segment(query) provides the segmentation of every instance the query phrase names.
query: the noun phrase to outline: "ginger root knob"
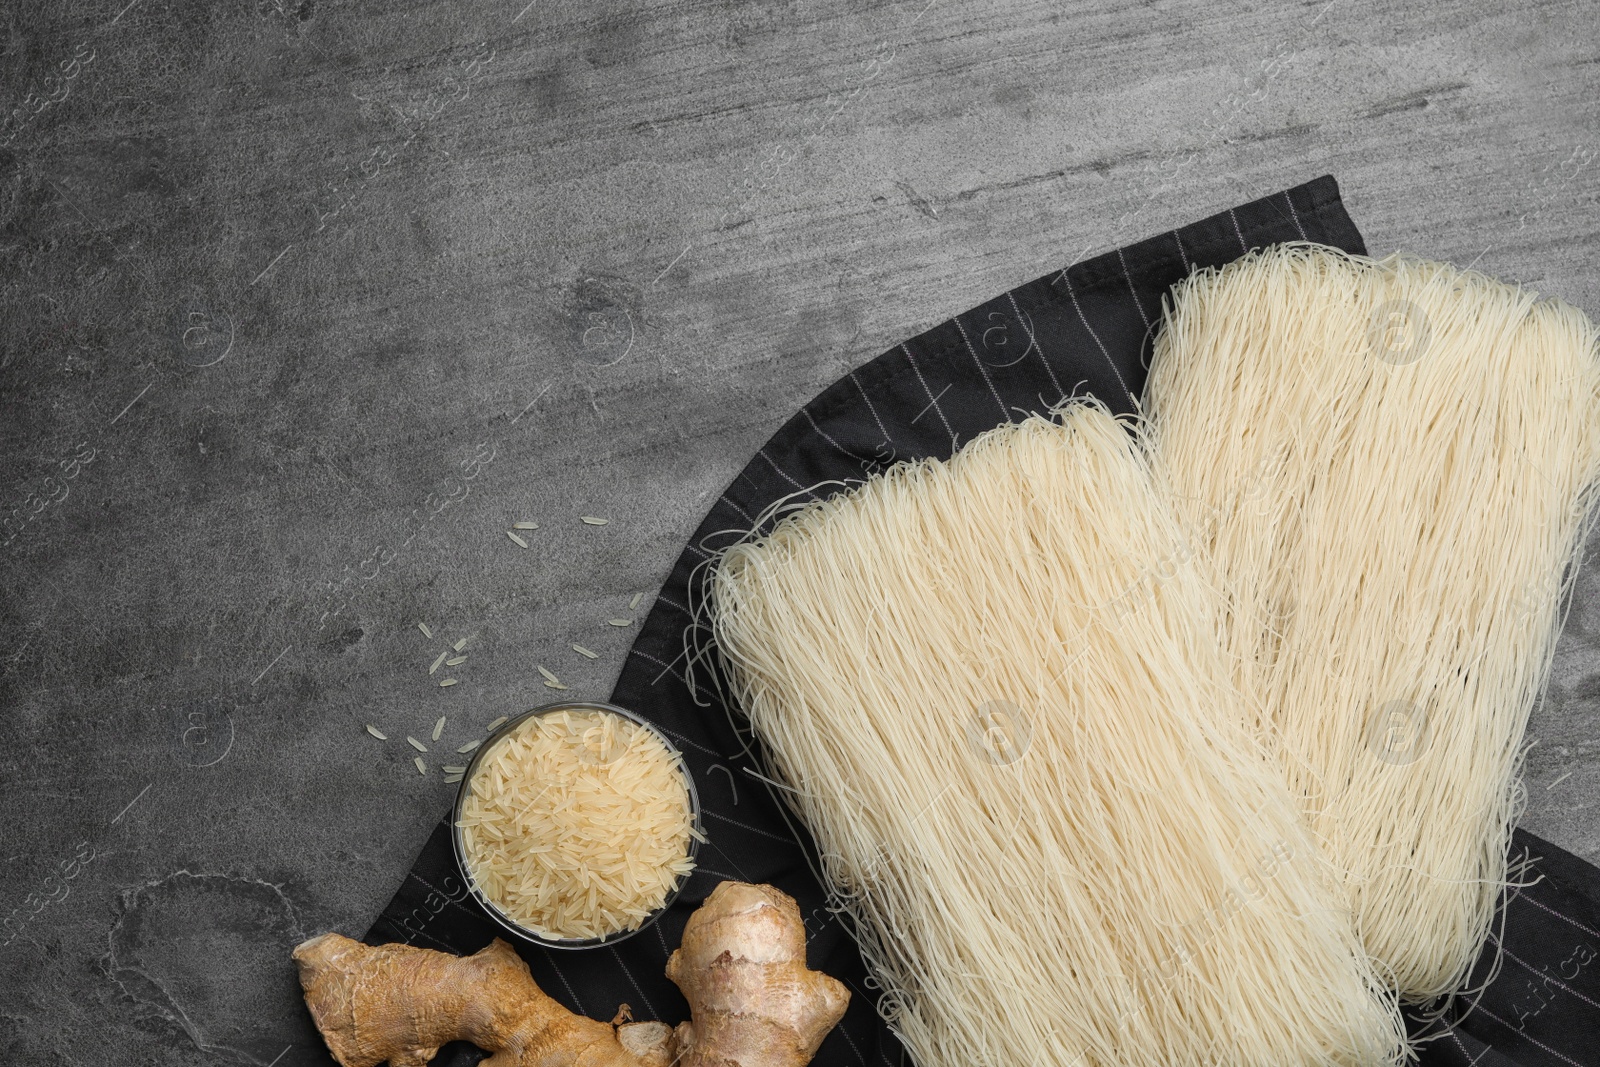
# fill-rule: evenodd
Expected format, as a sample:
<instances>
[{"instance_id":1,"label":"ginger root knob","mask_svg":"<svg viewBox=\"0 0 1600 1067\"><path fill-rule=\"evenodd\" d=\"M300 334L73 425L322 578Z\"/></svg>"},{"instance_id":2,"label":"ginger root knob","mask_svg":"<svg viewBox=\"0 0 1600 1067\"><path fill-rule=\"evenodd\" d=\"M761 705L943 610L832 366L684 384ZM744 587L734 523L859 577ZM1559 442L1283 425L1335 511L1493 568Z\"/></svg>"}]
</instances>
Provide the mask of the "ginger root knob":
<instances>
[{"instance_id":1,"label":"ginger root knob","mask_svg":"<svg viewBox=\"0 0 1600 1067\"><path fill-rule=\"evenodd\" d=\"M805 966L805 930L795 901L774 887L722 882L689 919L681 946L670 958L666 972L691 1005L691 1019L674 1030L660 1022L605 1023L569 1012L540 990L522 959L501 939L468 958L399 944L368 946L332 932L310 939L293 950L308 1008L334 1059L344 1067L422 1067L447 1041L466 1040L492 1053L487 1067L804 1067L848 1006L849 993L838 981Z\"/></svg>"},{"instance_id":2,"label":"ginger root knob","mask_svg":"<svg viewBox=\"0 0 1600 1067\"><path fill-rule=\"evenodd\" d=\"M802 1067L810 1061L824 1037L844 1014L850 994L839 981L805 966L805 929L795 900L773 887L723 881L688 920L680 948L670 956L665 973L680 989L691 1007L691 1020L677 1027L679 1067Z\"/></svg>"}]
</instances>

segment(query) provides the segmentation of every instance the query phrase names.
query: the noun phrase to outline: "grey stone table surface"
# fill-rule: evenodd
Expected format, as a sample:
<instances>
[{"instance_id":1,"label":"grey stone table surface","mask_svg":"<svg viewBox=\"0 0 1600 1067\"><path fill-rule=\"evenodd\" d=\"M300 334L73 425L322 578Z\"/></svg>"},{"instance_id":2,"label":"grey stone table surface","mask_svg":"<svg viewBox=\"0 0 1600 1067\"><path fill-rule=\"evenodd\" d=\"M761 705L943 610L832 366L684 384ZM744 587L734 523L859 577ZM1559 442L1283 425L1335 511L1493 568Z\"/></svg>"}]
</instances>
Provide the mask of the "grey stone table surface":
<instances>
[{"instance_id":1,"label":"grey stone table surface","mask_svg":"<svg viewBox=\"0 0 1600 1067\"><path fill-rule=\"evenodd\" d=\"M634 632L606 620L639 615L708 504L766 436L822 386L901 339L1050 269L1331 171L1375 254L1402 248L1523 282L1600 314L1600 44L1594 3L1185 0L640 3L635 0L297 0L6 0L0 27L0 708L0 1051L11 1064L318 1063L285 953L302 934L366 928L453 794L438 769L493 717L542 698L534 665L553 667L578 695L604 696ZM1600 579L1581 577L1529 755L1527 827L1592 860L1599 856ZM453 688L427 673L440 648L467 639ZM538 522L522 550L504 532L518 519ZM419 775L406 734L433 748Z\"/></svg>"}]
</instances>

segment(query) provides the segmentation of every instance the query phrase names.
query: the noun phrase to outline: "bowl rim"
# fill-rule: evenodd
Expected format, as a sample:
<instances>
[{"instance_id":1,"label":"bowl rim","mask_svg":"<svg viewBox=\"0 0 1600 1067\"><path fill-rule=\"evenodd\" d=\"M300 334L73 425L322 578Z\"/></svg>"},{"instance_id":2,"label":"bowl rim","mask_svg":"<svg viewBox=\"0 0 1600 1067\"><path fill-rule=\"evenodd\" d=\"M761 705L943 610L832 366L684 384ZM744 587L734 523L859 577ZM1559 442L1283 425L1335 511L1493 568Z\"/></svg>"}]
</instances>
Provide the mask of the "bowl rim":
<instances>
[{"instance_id":1,"label":"bowl rim","mask_svg":"<svg viewBox=\"0 0 1600 1067\"><path fill-rule=\"evenodd\" d=\"M636 926L600 937L563 939L548 938L518 923L502 911L477 884L467 862L459 822L474 774L481 760L494 744L528 719L561 711L602 711L612 713L637 723L654 734L677 759L688 795L693 833L689 838L688 857L697 861L703 830L700 802L693 775L682 752L661 728L633 710L606 701L575 699L549 702L511 716L484 739L474 751L462 774L450 815L450 831L454 858L463 882L473 897L493 921L509 934L527 943L548 948L574 950L612 946L648 929L673 905L695 873L695 866L680 876L661 904Z\"/></svg>"}]
</instances>

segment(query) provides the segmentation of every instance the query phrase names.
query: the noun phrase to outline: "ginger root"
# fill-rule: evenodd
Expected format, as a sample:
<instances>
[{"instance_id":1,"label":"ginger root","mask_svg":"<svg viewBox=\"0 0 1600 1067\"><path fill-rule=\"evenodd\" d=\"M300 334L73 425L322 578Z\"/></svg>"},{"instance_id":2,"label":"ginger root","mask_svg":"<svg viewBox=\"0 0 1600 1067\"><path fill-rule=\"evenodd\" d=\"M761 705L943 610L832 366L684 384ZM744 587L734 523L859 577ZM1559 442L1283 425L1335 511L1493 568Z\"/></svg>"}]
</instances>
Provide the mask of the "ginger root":
<instances>
[{"instance_id":1,"label":"ginger root","mask_svg":"<svg viewBox=\"0 0 1600 1067\"><path fill-rule=\"evenodd\" d=\"M680 948L671 955L665 971L690 1004L691 1018L674 1029L661 1022L629 1022L605 1023L569 1012L540 990L522 959L500 939L468 958L399 944L372 947L331 932L308 940L293 950L308 1008L332 1055L342 1067L423 1067L446 1042L464 1039L492 1053L482 1067L804 1067L847 1008L849 993L839 981L805 966L805 930L795 901L774 887L723 881L690 917Z\"/></svg>"}]
</instances>

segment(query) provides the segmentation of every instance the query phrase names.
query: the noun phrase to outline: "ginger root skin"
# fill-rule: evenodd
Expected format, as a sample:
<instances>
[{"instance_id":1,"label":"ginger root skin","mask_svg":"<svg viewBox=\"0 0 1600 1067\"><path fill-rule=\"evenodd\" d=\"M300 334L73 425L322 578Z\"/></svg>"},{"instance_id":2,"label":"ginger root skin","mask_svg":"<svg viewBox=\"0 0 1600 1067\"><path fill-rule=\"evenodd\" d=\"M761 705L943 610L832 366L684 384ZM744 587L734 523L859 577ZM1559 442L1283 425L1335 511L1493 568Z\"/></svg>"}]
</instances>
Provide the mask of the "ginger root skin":
<instances>
[{"instance_id":1,"label":"ginger root skin","mask_svg":"<svg viewBox=\"0 0 1600 1067\"><path fill-rule=\"evenodd\" d=\"M669 960L666 973L688 1000L692 1018L673 1029L661 1022L605 1023L569 1012L539 989L522 959L501 939L468 958L399 944L371 947L332 932L310 939L293 950L308 1008L334 1059L344 1067L423 1067L447 1041L466 1040L493 1054L483 1067L804 1067L848 1006L849 992L835 979L805 967L805 928L794 900L773 887L724 881L697 909L686 926L682 944Z\"/></svg>"}]
</instances>

